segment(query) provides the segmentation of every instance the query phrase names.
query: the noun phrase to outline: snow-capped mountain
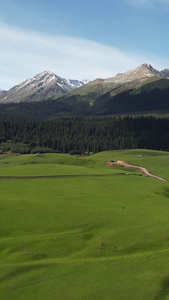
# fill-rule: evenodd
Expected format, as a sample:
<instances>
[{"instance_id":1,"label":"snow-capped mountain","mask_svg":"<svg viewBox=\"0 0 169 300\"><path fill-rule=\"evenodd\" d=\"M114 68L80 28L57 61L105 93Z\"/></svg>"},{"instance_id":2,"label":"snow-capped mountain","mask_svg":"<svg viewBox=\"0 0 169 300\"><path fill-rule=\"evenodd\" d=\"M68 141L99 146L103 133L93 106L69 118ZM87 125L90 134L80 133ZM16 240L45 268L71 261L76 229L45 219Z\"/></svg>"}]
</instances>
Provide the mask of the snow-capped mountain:
<instances>
[{"instance_id":1,"label":"snow-capped mountain","mask_svg":"<svg viewBox=\"0 0 169 300\"><path fill-rule=\"evenodd\" d=\"M0 99L1 103L16 102L21 102L40 101L47 100L47 99L55 97L60 96L76 88L84 85L85 83L83 81L73 80L69 80L62 78L51 72L47 71L45 71L35 76L30 78L6 92L1 95L0 94Z\"/></svg>"}]
</instances>

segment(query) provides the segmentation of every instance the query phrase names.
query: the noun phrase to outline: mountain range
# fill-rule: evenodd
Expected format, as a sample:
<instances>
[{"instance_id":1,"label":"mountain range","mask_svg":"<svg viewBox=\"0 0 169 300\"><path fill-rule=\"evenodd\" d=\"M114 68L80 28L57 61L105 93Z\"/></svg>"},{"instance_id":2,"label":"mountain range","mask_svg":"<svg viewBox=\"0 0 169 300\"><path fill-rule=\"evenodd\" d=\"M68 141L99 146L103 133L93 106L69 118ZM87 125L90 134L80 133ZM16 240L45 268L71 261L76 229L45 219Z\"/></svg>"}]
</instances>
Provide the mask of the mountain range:
<instances>
[{"instance_id":1,"label":"mountain range","mask_svg":"<svg viewBox=\"0 0 169 300\"><path fill-rule=\"evenodd\" d=\"M102 79L99 78L95 80L89 82L88 80L81 81L77 80L69 80L62 78L51 72L45 71L35 76L30 78L16 86L7 91L0 90L0 103L23 102L38 101L42 101L58 97L68 93L68 96L80 94L81 95L88 95L88 101L93 102L99 96L107 92L111 92L111 95L115 95L130 88L135 88L146 82L149 78L153 81L162 78L169 79L169 69L165 69L161 71L156 70L149 64L144 64L134 69L124 73L120 73L113 77Z\"/></svg>"},{"instance_id":2,"label":"mountain range","mask_svg":"<svg viewBox=\"0 0 169 300\"><path fill-rule=\"evenodd\" d=\"M149 64L144 64L134 69L124 73L120 73L113 77L104 79L98 78L92 81L67 80L58 76L51 72L46 71L35 76L14 87L8 91L0 93L0 103L14 105L1 109L1 118L10 114L14 115L18 114L20 109L20 114L25 113L26 109L30 113L34 112L36 120L36 112L39 118L53 118L58 116L81 115L105 115L162 111L169 112L169 69L165 69L160 71L155 69ZM22 106L16 107L14 103L22 103ZM32 105L36 102L36 107Z\"/></svg>"}]
</instances>

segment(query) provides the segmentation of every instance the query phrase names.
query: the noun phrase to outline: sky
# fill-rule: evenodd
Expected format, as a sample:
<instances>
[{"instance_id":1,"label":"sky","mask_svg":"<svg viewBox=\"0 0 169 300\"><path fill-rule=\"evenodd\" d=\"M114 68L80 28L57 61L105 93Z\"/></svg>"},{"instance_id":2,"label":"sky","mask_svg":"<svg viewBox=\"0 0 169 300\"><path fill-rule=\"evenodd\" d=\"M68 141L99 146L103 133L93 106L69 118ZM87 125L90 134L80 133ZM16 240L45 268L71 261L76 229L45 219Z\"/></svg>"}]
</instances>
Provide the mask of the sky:
<instances>
[{"instance_id":1,"label":"sky","mask_svg":"<svg viewBox=\"0 0 169 300\"><path fill-rule=\"evenodd\" d=\"M169 68L169 40L168 36L169 26L169 0L59 0L0 0L0 89L7 90L29 78L38 74L44 71L50 71L61 77L68 79L76 79L81 80L86 79L93 80L97 78L105 78L114 76L118 73L125 72L134 68L144 63L148 63L158 70Z\"/></svg>"}]
</instances>

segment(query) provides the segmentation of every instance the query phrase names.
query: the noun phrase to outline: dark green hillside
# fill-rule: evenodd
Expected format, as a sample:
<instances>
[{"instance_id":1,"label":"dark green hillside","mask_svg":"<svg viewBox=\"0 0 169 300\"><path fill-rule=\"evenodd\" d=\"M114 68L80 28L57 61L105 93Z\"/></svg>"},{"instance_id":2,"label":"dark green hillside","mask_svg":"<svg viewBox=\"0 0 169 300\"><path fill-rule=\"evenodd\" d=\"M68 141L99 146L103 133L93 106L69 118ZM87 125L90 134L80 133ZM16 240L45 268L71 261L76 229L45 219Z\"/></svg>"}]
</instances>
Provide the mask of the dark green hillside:
<instances>
[{"instance_id":1,"label":"dark green hillside","mask_svg":"<svg viewBox=\"0 0 169 300\"><path fill-rule=\"evenodd\" d=\"M86 116L91 114L89 106L87 102L81 101L81 96L71 96L70 98L64 99L64 97L58 98L57 100L53 100L49 99L48 101L19 103L1 104L0 107L0 120L8 120L12 121L25 120L30 121L34 120L35 121L39 120L52 119L59 117L66 116Z\"/></svg>"},{"instance_id":2,"label":"dark green hillside","mask_svg":"<svg viewBox=\"0 0 169 300\"><path fill-rule=\"evenodd\" d=\"M61 98L56 100L52 100L40 102L27 103L7 104L0 104L0 120L9 120L13 121L22 120L38 120L53 119L58 117L77 116L102 116L106 115L129 114L147 114L160 113L165 114L169 113L169 89L162 90L157 88L150 90L143 90L139 93L135 93L134 90L129 90L121 93L115 96L111 96L109 92L97 98L92 106L87 102L83 100L88 99L87 96L82 96L78 95L65 98Z\"/></svg>"},{"instance_id":3,"label":"dark green hillside","mask_svg":"<svg viewBox=\"0 0 169 300\"><path fill-rule=\"evenodd\" d=\"M94 84L93 82L61 97L56 99L50 99L46 101L36 102L1 104L0 107L0 120L10 120L14 121L21 120L45 120L54 119L58 117L78 116L98 116L124 114L138 114L169 113L169 79L161 79L154 77L144 83L138 85L138 81L134 81L122 84L114 84L110 83L106 84L100 80Z\"/></svg>"},{"instance_id":4,"label":"dark green hillside","mask_svg":"<svg viewBox=\"0 0 169 300\"><path fill-rule=\"evenodd\" d=\"M149 90L156 89L165 90L169 88L169 80L164 78L158 79L160 78L154 77L148 80L138 87L138 88L134 91L139 93L142 92L144 90Z\"/></svg>"},{"instance_id":5,"label":"dark green hillside","mask_svg":"<svg viewBox=\"0 0 169 300\"><path fill-rule=\"evenodd\" d=\"M131 89L118 94L114 96L109 92L99 97L95 102L93 106L93 110L98 114L102 115L119 114L134 113L145 112L169 111L169 81L166 79L162 79L155 81L142 85L136 89Z\"/></svg>"}]
</instances>

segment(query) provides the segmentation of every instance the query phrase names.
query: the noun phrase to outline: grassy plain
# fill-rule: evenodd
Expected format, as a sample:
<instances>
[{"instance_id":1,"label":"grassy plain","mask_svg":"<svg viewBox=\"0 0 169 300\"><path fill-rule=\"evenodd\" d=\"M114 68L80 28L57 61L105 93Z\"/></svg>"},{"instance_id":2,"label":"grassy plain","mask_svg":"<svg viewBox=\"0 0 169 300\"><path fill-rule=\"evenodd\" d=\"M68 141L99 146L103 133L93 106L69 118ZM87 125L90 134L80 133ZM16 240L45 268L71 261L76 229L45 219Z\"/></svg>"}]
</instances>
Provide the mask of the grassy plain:
<instances>
[{"instance_id":1,"label":"grassy plain","mask_svg":"<svg viewBox=\"0 0 169 300\"><path fill-rule=\"evenodd\" d=\"M109 151L100 153L87 157L76 157L58 154L32 155L25 155L21 156L11 155L0 157L0 288L0 300L30 300L38 299L81 300L105 299L122 300L126 299L133 300L169 299L169 226L169 183L145 176L138 171L119 167L105 167L106 160L124 160L142 166L148 167L151 172L169 180L169 153L165 152L144 150L127 150L123 151Z\"/></svg>"}]
</instances>

